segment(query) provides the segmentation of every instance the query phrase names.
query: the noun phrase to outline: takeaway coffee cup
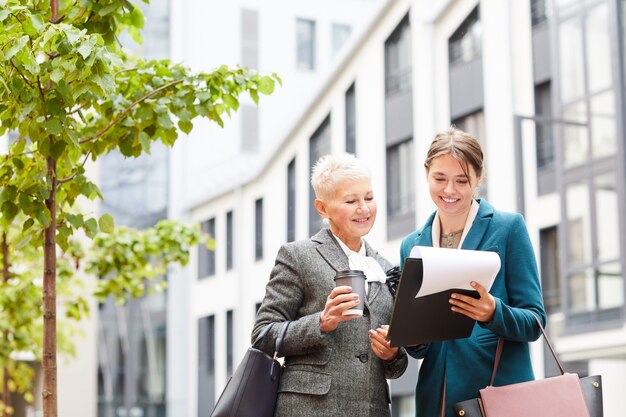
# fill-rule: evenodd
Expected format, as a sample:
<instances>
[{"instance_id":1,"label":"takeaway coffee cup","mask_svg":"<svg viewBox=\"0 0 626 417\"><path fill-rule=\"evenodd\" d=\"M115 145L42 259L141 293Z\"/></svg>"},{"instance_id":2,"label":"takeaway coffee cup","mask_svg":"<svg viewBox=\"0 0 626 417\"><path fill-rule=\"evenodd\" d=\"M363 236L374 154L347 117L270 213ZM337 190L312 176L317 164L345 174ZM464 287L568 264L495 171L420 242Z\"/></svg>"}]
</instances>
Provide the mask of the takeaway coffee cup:
<instances>
[{"instance_id":1,"label":"takeaway coffee cup","mask_svg":"<svg viewBox=\"0 0 626 417\"><path fill-rule=\"evenodd\" d=\"M358 293L360 301L358 305L351 309L344 311L342 315L363 315L364 303L366 294L365 293L366 277L362 270L346 270L337 272L334 278L336 287L345 285L351 287L353 293Z\"/></svg>"}]
</instances>

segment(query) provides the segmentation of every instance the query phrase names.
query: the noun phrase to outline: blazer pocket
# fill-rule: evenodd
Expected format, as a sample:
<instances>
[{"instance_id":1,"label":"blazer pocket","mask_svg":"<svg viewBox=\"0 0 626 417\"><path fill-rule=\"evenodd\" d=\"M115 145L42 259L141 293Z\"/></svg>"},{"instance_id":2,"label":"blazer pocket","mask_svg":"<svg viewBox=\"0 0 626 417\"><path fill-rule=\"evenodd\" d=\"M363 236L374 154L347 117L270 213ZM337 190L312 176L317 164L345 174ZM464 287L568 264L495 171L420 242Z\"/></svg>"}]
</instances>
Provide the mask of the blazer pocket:
<instances>
[{"instance_id":1,"label":"blazer pocket","mask_svg":"<svg viewBox=\"0 0 626 417\"><path fill-rule=\"evenodd\" d=\"M322 366L327 365L329 361L331 356L332 349L326 348L314 353L302 355L292 356L288 356L286 359L286 367L297 365L311 365Z\"/></svg>"},{"instance_id":2,"label":"blazer pocket","mask_svg":"<svg viewBox=\"0 0 626 417\"><path fill-rule=\"evenodd\" d=\"M332 378L330 374L312 371L298 370L290 370L286 367L281 379L278 392L286 392L302 394L317 395L327 395L330 389Z\"/></svg>"}]
</instances>

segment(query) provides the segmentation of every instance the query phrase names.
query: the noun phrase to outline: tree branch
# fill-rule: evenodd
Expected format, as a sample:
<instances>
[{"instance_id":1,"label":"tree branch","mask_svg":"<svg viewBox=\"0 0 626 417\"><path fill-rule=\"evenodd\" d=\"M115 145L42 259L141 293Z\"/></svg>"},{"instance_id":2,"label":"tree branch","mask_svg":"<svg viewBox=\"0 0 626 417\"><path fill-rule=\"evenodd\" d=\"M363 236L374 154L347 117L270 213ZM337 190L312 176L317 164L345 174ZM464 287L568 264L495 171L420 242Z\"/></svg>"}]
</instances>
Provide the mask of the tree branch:
<instances>
[{"instance_id":1,"label":"tree branch","mask_svg":"<svg viewBox=\"0 0 626 417\"><path fill-rule=\"evenodd\" d=\"M156 94L170 87L183 82L183 80L175 80L156 89L135 101L123 111L112 121L103 129L94 136L89 138L83 139L79 141L80 144L96 140L103 135L128 114L132 108Z\"/></svg>"}]
</instances>

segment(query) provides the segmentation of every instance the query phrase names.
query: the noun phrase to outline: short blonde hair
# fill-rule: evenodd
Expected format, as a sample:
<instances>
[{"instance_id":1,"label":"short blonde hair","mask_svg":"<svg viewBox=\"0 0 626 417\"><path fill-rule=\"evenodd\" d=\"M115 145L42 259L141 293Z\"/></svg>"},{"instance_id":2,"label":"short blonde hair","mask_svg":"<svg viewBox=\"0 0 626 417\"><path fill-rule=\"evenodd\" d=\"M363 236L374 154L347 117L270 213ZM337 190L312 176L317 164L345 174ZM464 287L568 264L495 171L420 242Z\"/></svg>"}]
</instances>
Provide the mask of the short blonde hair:
<instances>
[{"instance_id":1,"label":"short blonde hair","mask_svg":"<svg viewBox=\"0 0 626 417\"><path fill-rule=\"evenodd\" d=\"M363 162L350 153L343 153L339 154L328 154L320 158L315 164L312 170L311 183L317 198L325 202L334 195L335 189L338 183L344 180L353 180L370 179L370 172Z\"/></svg>"}]
</instances>

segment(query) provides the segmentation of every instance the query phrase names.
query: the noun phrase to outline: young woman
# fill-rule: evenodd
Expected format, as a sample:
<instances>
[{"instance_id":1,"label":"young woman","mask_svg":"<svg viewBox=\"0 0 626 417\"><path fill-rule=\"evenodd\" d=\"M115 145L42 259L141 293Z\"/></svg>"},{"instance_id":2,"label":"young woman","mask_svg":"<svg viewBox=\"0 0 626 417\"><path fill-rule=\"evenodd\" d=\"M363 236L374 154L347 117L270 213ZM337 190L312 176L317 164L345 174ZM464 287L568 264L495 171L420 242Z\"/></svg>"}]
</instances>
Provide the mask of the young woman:
<instances>
[{"instance_id":1,"label":"young woman","mask_svg":"<svg viewBox=\"0 0 626 417\"><path fill-rule=\"evenodd\" d=\"M449 301L452 310L478 321L469 338L433 343L408 349L410 355L424 360L420 368L416 390L416 417L453 416L452 405L460 401L477 397L480 389L485 387L490 381L498 338L503 336L505 343L495 385L503 385L534 379L530 358L528 342L536 340L542 334L532 312L545 324L546 317L535 255L522 215L498 211L484 199L476 199L475 194L483 178L483 155L480 144L474 136L457 129L451 128L436 135L429 149L425 164L430 195L437 208L421 228L404 238L401 247L401 266L415 245L490 251L497 252L501 261L501 268L489 292L477 283L470 283L480 294L479 300L455 293Z\"/></svg>"}]
</instances>

